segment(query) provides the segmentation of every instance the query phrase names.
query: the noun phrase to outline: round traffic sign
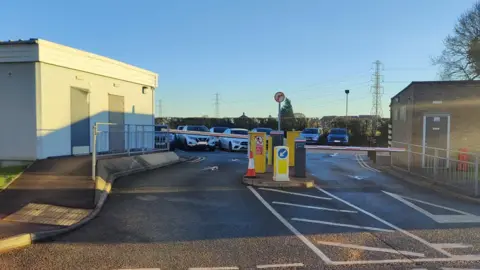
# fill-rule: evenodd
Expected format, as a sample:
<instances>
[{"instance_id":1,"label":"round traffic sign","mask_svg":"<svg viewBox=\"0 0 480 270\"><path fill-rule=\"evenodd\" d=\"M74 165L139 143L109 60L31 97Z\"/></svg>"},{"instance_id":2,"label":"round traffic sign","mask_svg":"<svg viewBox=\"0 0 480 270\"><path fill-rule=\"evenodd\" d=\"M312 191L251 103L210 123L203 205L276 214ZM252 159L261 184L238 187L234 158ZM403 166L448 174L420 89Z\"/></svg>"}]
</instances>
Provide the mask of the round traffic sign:
<instances>
[{"instance_id":1,"label":"round traffic sign","mask_svg":"<svg viewBox=\"0 0 480 270\"><path fill-rule=\"evenodd\" d=\"M281 159L285 159L288 155L288 150L284 148L285 149L280 149L278 152L278 157Z\"/></svg>"},{"instance_id":2,"label":"round traffic sign","mask_svg":"<svg viewBox=\"0 0 480 270\"><path fill-rule=\"evenodd\" d=\"M275 92L274 98L276 102L280 103L284 101L285 100L285 96L283 92L277 92L276 94Z\"/></svg>"}]
</instances>

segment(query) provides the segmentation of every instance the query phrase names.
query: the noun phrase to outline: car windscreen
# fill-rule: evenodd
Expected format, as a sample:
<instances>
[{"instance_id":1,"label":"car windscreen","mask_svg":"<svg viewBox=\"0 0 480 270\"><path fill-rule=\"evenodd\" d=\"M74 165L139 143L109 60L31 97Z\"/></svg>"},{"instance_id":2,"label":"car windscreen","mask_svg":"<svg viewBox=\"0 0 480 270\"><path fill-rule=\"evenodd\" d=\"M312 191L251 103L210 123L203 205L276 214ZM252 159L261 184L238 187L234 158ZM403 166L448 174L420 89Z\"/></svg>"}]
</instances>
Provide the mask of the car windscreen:
<instances>
[{"instance_id":1,"label":"car windscreen","mask_svg":"<svg viewBox=\"0 0 480 270\"><path fill-rule=\"evenodd\" d=\"M267 128L256 128L256 132L265 132L268 136L272 130L273 129Z\"/></svg>"},{"instance_id":2,"label":"car windscreen","mask_svg":"<svg viewBox=\"0 0 480 270\"><path fill-rule=\"evenodd\" d=\"M177 130L179 130L183 129L183 126L179 126L178 125Z\"/></svg>"},{"instance_id":3,"label":"car windscreen","mask_svg":"<svg viewBox=\"0 0 480 270\"><path fill-rule=\"evenodd\" d=\"M204 126L187 126L187 131L194 131L209 132L208 128Z\"/></svg>"},{"instance_id":4,"label":"car windscreen","mask_svg":"<svg viewBox=\"0 0 480 270\"><path fill-rule=\"evenodd\" d=\"M330 132L330 134L345 134L347 133L346 130L347 129L331 129Z\"/></svg>"},{"instance_id":5,"label":"car windscreen","mask_svg":"<svg viewBox=\"0 0 480 270\"><path fill-rule=\"evenodd\" d=\"M246 135L248 135L248 131L246 130L231 130L231 134Z\"/></svg>"},{"instance_id":6,"label":"car windscreen","mask_svg":"<svg viewBox=\"0 0 480 270\"><path fill-rule=\"evenodd\" d=\"M222 133L228 128L224 127L214 127L213 130L214 133Z\"/></svg>"},{"instance_id":7,"label":"car windscreen","mask_svg":"<svg viewBox=\"0 0 480 270\"><path fill-rule=\"evenodd\" d=\"M302 133L307 134L318 134L318 129L314 128L306 128L308 129L304 129L302 132Z\"/></svg>"}]
</instances>

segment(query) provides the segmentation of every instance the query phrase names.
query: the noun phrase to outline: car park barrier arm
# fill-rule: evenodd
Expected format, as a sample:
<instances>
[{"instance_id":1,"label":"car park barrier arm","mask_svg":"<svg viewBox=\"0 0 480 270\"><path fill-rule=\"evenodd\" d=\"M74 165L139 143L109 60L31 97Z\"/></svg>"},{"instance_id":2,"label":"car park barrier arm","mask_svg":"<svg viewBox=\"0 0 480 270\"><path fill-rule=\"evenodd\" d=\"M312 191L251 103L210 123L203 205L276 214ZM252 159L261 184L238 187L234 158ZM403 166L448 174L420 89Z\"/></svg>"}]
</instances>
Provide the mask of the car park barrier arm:
<instances>
[{"instance_id":1,"label":"car park barrier arm","mask_svg":"<svg viewBox=\"0 0 480 270\"><path fill-rule=\"evenodd\" d=\"M358 147L348 146L344 147L340 146L330 146L316 145L318 146L310 145L306 145L305 148L308 149L329 150L333 150L354 151L365 151L386 152L404 152L407 150L404 148L390 148L392 147L387 148L383 147Z\"/></svg>"}]
</instances>

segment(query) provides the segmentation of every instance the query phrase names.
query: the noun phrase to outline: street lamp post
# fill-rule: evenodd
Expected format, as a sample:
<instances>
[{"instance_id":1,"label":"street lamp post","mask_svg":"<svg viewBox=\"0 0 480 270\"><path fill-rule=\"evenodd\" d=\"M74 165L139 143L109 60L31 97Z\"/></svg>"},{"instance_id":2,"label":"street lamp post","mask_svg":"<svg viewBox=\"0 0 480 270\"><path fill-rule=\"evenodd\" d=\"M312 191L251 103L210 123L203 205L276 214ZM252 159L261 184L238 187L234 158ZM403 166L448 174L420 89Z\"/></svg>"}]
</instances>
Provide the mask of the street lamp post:
<instances>
[{"instance_id":1,"label":"street lamp post","mask_svg":"<svg viewBox=\"0 0 480 270\"><path fill-rule=\"evenodd\" d=\"M350 92L351 91L347 89L346 91L345 89L346 99L346 115L344 116L348 117L348 95Z\"/></svg>"}]
</instances>

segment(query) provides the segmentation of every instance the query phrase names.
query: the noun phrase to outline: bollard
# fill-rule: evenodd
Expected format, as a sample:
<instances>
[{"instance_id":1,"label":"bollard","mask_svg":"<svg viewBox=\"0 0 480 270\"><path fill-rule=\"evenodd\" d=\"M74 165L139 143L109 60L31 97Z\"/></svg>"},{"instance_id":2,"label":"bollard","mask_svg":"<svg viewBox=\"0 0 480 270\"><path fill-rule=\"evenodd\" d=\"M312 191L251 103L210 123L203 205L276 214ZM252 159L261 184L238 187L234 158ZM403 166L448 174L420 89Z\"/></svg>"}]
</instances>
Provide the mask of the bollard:
<instances>
[{"instance_id":1,"label":"bollard","mask_svg":"<svg viewBox=\"0 0 480 270\"><path fill-rule=\"evenodd\" d=\"M287 146L288 146L290 150L289 157L289 166L294 166L295 164L295 141L300 135L301 131L287 131Z\"/></svg>"},{"instance_id":2,"label":"bollard","mask_svg":"<svg viewBox=\"0 0 480 270\"><path fill-rule=\"evenodd\" d=\"M274 173L273 180L276 181L289 181L289 148L285 146L278 146L274 148L274 155L276 156L275 160Z\"/></svg>"},{"instance_id":3,"label":"bollard","mask_svg":"<svg viewBox=\"0 0 480 270\"><path fill-rule=\"evenodd\" d=\"M273 149L272 142L272 138L273 137L269 136L267 138L267 165L271 166L272 165L273 165L272 157Z\"/></svg>"},{"instance_id":4,"label":"bollard","mask_svg":"<svg viewBox=\"0 0 480 270\"><path fill-rule=\"evenodd\" d=\"M275 161L276 157L273 153L275 147L279 146L283 146L284 132L282 131L272 131L270 132L271 140L271 147L270 147L272 150L272 160L271 164L275 167Z\"/></svg>"},{"instance_id":5,"label":"bollard","mask_svg":"<svg viewBox=\"0 0 480 270\"><path fill-rule=\"evenodd\" d=\"M296 139L295 142L295 166L294 164L295 177L305 178L306 176L306 151L305 147L306 141L302 139Z\"/></svg>"}]
</instances>

